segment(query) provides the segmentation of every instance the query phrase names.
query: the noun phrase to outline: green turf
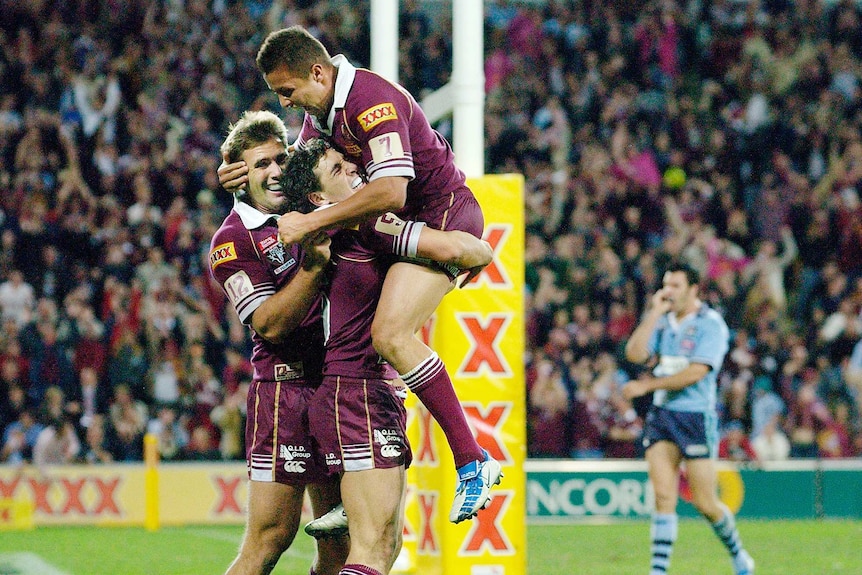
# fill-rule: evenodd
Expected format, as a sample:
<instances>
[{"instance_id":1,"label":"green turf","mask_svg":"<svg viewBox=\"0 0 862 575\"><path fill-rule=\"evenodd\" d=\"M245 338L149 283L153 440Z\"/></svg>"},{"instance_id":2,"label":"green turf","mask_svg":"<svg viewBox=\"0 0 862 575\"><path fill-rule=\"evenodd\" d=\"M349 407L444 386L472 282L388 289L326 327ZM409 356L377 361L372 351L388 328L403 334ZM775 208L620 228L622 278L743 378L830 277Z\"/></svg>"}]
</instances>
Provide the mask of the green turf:
<instances>
[{"instance_id":1,"label":"green turf","mask_svg":"<svg viewBox=\"0 0 862 575\"><path fill-rule=\"evenodd\" d=\"M44 527L28 532L0 532L0 575L15 573L8 565L9 553L30 552L70 575L154 575L221 574L233 558L243 529L233 526L196 526L179 528L165 528L153 534L138 528ZM739 523L743 540L757 562L757 575L829 574L862 574L862 521L747 521ZM529 575L577 574L604 575L647 573L649 524L641 521L601 525L531 525L528 529ZM732 573L725 551L705 522L696 520L682 521L669 575L716 575ZM312 541L300 532L294 544L273 572L280 575L306 575L313 550Z\"/></svg>"}]
</instances>

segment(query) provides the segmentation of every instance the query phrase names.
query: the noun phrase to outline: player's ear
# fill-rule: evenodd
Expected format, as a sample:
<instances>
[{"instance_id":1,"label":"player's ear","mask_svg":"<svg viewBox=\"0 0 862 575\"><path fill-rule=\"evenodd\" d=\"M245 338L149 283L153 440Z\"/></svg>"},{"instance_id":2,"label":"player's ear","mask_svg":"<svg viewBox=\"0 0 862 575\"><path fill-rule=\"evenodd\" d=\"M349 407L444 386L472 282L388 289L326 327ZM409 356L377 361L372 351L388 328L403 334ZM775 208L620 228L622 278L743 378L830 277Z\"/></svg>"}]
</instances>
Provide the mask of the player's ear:
<instances>
[{"instance_id":1,"label":"player's ear","mask_svg":"<svg viewBox=\"0 0 862 575\"><path fill-rule=\"evenodd\" d=\"M326 205L330 203L318 192L313 192L308 195L309 201L316 206L320 207L321 206Z\"/></svg>"},{"instance_id":2,"label":"player's ear","mask_svg":"<svg viewBox=\"0 0 862 575\"><path fill-rule=\"evenodd\" d=\"M319 81L323 78L324 74L324 69L322 65L318 63L312 65L310 72L310 75L313 80Z\"/></svg>"}]
</instances>

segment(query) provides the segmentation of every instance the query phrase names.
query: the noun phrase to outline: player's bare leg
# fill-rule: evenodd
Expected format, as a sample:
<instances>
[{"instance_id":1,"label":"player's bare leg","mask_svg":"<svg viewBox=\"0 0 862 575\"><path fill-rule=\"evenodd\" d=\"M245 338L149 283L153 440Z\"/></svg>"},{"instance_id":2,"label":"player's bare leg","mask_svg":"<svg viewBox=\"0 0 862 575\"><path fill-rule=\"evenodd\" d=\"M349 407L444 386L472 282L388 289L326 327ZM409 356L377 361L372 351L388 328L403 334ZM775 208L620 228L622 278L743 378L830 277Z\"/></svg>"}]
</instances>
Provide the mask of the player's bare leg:
<instances>
[{"instance_id":1,"label":"player's bare leg","mask_svg":"<svg viewBox=\"0 0 862 575\"><path fill-rule=\"evenodd\" d=\"M347 558L350 546L350 540L346 532L331 533L328 537L317 541L317 554L314 561L314 574L319 575L336 575L342 568ZM336 477L333 482L321 485L311 485L307 486L313 514L315 518L321 517L334 507L339 506L341 501L340 486Z\"/></svg>"},{"instance_id":2,"label":"player's bare leg","mask_svg":"<svg viewBox=\"0 0 862 575\"><path fill-rule=\"evenodd\" d=\"M375 469L343 473L341 485L343 504L349 517L350 551L345 564L355 569L359 566L372 569L382 574L388 573L394 563L402 544L403 520L403 495L406 479L404 466L395 468Z\"/></svg>"},{"instance_id":3,"label":"player's bare leg","mask_svg":"<svg viewBox=\"0 0 862 575\"><path fill-rule=\"evenodd\" d=\"M489 501L489 489L500 481L501 467L476 442L445 367L437 354L415 336L453 285L448 276L434 269L400 261L391 267L386 276L372 329L372 337L375 348L399 373L407 386L414 392L442 428L452 451L459 474L459 484L450 518L455 523L471 517Z\"/></svg>"},{"instance_id":4,"label":"player's bare leg","mask_svg":"<svg viewBox=\"0 0 862 575\"><path fill-rule=\"evenodd\" d=\"M226 575L266 575L272 571L283 552L290 546L298 530L304 492L304 488L275 483L267 483L256 481L249 482L248 515L247 523L239 554L227 570Z\"/></svg>"},{"instance_id":5,"label":"player's bare leg","mask_svg":"<svg viewBox=\"0 0 862 575\"><path fill-rule=\"evenodd\" d=\"M747 552L743 549L740 536L735 524L735 519L731 511L718 499L717 484L717 473L714 461L710 459L693 459L686 462L688 478L692 494L692 503L705 518L711 523L713 530L728 550L732 559L736 575L750 575L754 573L754 561Z\"/></svg>"}]
</instances>

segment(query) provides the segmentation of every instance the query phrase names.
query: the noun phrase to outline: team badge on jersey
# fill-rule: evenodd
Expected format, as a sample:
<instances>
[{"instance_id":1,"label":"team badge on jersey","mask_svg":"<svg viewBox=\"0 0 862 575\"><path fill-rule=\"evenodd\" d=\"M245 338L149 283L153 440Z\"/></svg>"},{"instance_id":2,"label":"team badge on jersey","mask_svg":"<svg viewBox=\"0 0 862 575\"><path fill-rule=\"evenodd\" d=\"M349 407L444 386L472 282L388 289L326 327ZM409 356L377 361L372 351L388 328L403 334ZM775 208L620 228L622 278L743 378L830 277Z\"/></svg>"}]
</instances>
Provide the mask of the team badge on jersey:
<instances>
[{"instance_id":1,"label":"team badge on jersey","mask_svg":"<svg viewBox=\"0 0 862 575\"><path fill-rule=\"evenodd\" d=\"M360 114L357 118L363 130L367 132L375 126L385 121L397 119L397 113L393 103L383 103L370 108Z\"/></svg>"},{"instance_id":2,"label":"team badge on jersey","mask_svg":"<svg viewBox=\"0 0 862 575\"><path fill-rule=\"evenodd\" d=\"M273 273L278 274L290 267L297 261L293 257L286 261L286 251L283 244L279 243L274 235L263 239L257 244L267 259L275 268Z\"/></svg>"},{"instance_id":3,"label":"team badge on jersey","mask_svg":"<svg viewBox=\"0 0 862 575\"><path fill-rule=\"evenodd\" d=\"M287 381L302 378L304 375L304 370L302 361L285 364L276 364L274 367L274 377L275 381Z\"/></svg>"},{"instance_id":4,"label":"team badge on jersey","mask_svg":"<svg viewBox=\"0 0 862 575\"><path fill-rule=\"evenodd\" d=\"M220 265L227 262L232 261L237 259L237 255L234 242L228 242L215 247L211 251L209 257L211 268L214 269Z\"/></svg>"}]
</instances>

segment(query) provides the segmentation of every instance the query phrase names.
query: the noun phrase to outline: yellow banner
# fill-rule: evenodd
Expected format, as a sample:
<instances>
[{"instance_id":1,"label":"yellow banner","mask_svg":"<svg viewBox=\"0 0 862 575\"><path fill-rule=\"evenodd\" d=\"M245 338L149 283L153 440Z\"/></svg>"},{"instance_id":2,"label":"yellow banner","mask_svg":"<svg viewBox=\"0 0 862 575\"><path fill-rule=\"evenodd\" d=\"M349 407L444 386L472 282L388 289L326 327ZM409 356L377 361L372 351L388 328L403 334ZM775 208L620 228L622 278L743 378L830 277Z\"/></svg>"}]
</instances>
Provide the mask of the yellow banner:
<instances>
[{"instance_id":1,"label":"yellow banner","mask_svg":"<svg viewBox=\"0 0 862 575\"><path fill-rule=\"evenodd\" d=\"M454 463L443 432L424 408L411 395L410 437L414 452L414 463L408 475L410 482L404 547L411 554L410 566L401 572L455 575L520 575L526 572L525 491L525 385L522 359L524 347L524 259L523 178L519 175L481 177L469 182L485 213L485 239L494 247L494 260L473 283L446 296L426 329L425 338L444 360L479 444L503 465L503 482L492 490L492 501L475 519L455 525L447 520L456 485Z\"/></svg>"},{"instance_id":2,"label":"yellow banner","mask_svg":"<svg viewBox=\"0 0 862 575\"><path fill-rule=\"evenodd\" d=\"M145 517L145 468L143 464L115 464L92 466L49 466L44 468L0 466L0 499L32 504L33 522L37 525L78 524L142 525ZM185 463L181 464L163 464L158 467L159 480L158 513L162 525L198 523L243 523L245 516L247 497L247 471L243 463Z\"/></svg>"}]
</instances>

